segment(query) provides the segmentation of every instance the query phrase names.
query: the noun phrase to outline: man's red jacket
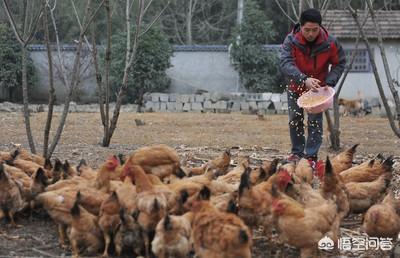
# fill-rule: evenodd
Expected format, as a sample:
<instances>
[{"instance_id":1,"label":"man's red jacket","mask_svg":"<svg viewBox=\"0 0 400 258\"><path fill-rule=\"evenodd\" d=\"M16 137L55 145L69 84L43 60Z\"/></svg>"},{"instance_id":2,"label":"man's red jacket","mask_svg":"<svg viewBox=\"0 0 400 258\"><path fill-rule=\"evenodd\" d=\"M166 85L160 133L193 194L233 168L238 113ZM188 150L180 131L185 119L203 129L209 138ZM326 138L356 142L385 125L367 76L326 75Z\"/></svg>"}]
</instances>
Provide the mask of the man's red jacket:
<instances>
[{"instance_id":1,"label":"man's red jacket","mask_svg":"<svg viewBox=\"0 0 400 258\"><path fill-rule=\"evenodd\" d=\"M327 85L333 87L335 86L344 70L346 62L345 55L343 49L336 39L328 33L326 29L321 26L320 33L313 44L308 43L301 33L299 24L297 24L292 31L285 39L281 49L281 59L280 66L283 73L289 80L288 89L300 94L305 91L304 81L309 77L317 78L321 81L320 85L323 86Z\"/></svg>"}]
</instances>

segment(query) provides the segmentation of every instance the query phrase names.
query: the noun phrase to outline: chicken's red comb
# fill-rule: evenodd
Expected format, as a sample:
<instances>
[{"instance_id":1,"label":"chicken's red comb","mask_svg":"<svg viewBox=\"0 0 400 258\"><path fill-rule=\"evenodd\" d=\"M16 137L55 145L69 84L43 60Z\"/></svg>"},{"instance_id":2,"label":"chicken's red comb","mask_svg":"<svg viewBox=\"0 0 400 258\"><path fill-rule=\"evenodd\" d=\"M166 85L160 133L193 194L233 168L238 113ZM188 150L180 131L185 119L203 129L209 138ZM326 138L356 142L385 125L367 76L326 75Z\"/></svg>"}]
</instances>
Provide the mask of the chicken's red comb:
<instances>
[{"instance_id":1,"label":"chicken's red comb","mask_svg":"<svg viewBox=\"0 0 400 258\"><path fill-rule=\"evenodd\" d=\"M289 182L290 182L292 178L288 171L285 169L280 168L278 172L278 183L280 187L286 187Z\"/></svg>"},{"instance_id":2,"label":"chicken's red comb","mask_svg":"<svg viewBox=\"0 0 400 258\"><path fill-rule=\"evenodd\" d=\"M115 155L113 156L108 157L106 161L107 165L107 166L109 169L113 169L119 165L119 161L118 159Z\"/></svg>"}]
</instances>

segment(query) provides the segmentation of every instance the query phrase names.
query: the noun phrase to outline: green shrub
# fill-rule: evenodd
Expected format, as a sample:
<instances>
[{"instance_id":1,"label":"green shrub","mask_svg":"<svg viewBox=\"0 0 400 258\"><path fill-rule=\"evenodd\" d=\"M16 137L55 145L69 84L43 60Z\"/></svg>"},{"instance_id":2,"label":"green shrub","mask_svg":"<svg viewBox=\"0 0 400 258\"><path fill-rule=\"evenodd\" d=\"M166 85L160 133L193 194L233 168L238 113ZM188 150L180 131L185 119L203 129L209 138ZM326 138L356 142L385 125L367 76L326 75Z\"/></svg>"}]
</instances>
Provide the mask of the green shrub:
<instances>
[{"instance_id":1,"label":"green shrub","mask_svg":"<svg viewBox=\"0 0 400 258\"><path fill-rule=\"evenodd\" d=\"M132 102L138 101L143 93L148 92L161 92L167 90L170 84L170 80L166 74L166 70L171 67L170 58L172 54L172 48L169 44L166 36L161 32L160 28L152 27L147 33L140 37L139 45L134 62L130 70L128 82L127 101ZM112 60L110 70L110 82L112 86L112 92L111 96L115 98L115 96L121 86L125 64L126 42L126 33L122 33L112 37Z\"/></svg>"},{"instance_id":2,"label":"green shrub","mask_svg":"<svg viewBox=\"0 0 400 258\"><path fill-rule=\"evenodd\" d=\"M22 101L22 75L21 54L22 50L21 46L15 37L14 33L8 24L0 23L0 88L7 91L9 96L5 96L4 100L13 101ZM32 60L28 56L27 61L27 70L28 88L32 90L37 82L37 78L35 72Z\"/></svg>"},{"instance_id":3,"label":"green shrub","mask_svg":"<svg viewBox=\"0 0 400 258\"><path fill-rule=\"evenodd\" d=\"M281 85L283 80L279 66L279 56L277 51L267 51L263 46L271 41L276 35L274 28L256 1L252 0L248 0L245 5L243 22L241 26L237 31L237 36L240 35L240 39L235 38L233 43L231 52L235 67L235 69L239 72L241 84L248 90L252 92L281 92L285 89Z\"/></svg>"}]
</instances>

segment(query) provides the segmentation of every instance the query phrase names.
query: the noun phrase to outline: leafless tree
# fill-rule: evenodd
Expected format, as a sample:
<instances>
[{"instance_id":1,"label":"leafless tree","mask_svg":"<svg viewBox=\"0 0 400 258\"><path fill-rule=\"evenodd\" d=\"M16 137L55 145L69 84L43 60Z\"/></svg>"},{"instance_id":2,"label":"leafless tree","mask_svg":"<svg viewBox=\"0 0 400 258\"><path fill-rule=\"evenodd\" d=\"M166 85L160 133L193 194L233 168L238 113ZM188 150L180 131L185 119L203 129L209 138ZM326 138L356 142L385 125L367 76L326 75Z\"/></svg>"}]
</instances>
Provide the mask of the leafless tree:
<instances>
[{"instance_id":1,"label":"leafless tree","mask_svg":"<svg viewBox=\"0 0 400 258\"><path fill-rule=\"evenodd\" d=\"M227 39L231 26L234 26L235 16L237 13L237 4L233 1L209 0L173 0L168 6L161 18L161 23L165 31L170 34L174 41L179 44L195 44L201 42L207 42L209 43L217 41L221 42Z\"/></svg>"},{"instance_id":2,"label":"leafless tree","mask_svg":"<svg viewBox=\"0 0 400 258\"><path fill-rule=\"evenodd\" d=\"M326 111L325 114L327 122L328 127L330 132L330 136L331 148L336 151L340 149L340 116L339 109L338 100L346 78L351 69L356 56L361 34L359 33L356 39L355 45L355 49L354 49L350 59L347 64L346 68L344 71L339 83L336 88L336 92L334 98L333 108L333 112L334 120L332 121L329 111ZM363 27L367 21L369 15L367 15L362 23L361 27Z\"/></svg>"},{"instance_id":3,"label":"leafless tree","mask_svg":"<svg viewBox=\"0 0 400 258\"><path fill-rule=\"evenodd\" d=\"M330 1L331 0L286 0L287 3L286 6L279 0L275 0L275 2L284 15L294 24L298 22L299 21L301 12L307 8L316 8L320 9L322 16L324 16L329 7Z\"/></svg>"},{"instance_id":4,"label":"leafless tree","mask_svg":"<svg viewBox=\"0 0 400 258\"><path fill-rule=\"evenodd\" d=\"M27 47L29 43L32 39L35 32L38 24L43 13L43 5L41 4L38 12L34 15L33 1L30 2L31 5L28 5L28 1L26 0L23 1L24 12L22 24L22 30L20 31L8 4L7 0L2 0L3 6L16 37L22 48L22 85L23 99L24 121L26 129L27 136L30 148L32 153L36 153L36 150L31 128L30 122L29 101L28 97L27 72Z\"/></svg>"},{"instance_id":5,"label":"leafless tree","mask_svg":"<svg viewBox=\"0 0 400 258\"><path fill-rule=\"evenodd\" d=\"M399 99L398 92L394 87L393 83L393 79L391 76L382 39L381 31L380 30L379 25L376 20L375 12L370 1L367 0L368 9L375 27L375 31L378 37L378 44L384 65L385 73L389 86L396 105L397 119L399 123L396 127L395 118L388 104L387 98L383 89L382 81L381 81L374 58L369 41L365 34L358 17L357 11L355 10L349 5L348 9L351 13L357 25L362 38L366 46L369 56L370 61L380 95L388 117L389 123L392 129L396 136L400 137L400 103Z\"/></svg>"},{"instance_id":6,"label":"leafless tree","mask_svg":"<svg viewBox=\"0 0 400 258\"><path fill-rule=\"evenodd\" d=\"M48 150L49 138L51 127L53 115L53 109L55 101L56 96L55 95L54 82L53 63L53 59L52 55L49 35L48 12L52 10L48 0L43 0L45 7L44 9L43 26L45 34L45 42L47 53L48 62L49 76L49 91L48 110L45 128L44 132L43 151L43 156L48 158Z\"/></svg>"},{"instance_id":7,"label":"leafless tree","mask_svg":"<svg viewBox=\"0 0 400 258\"><path fill-rule=\"evenodd\" d=\"M137 1L135 28L134 32L132 32L131 20L134 1L126 0L125 12L126 18L126 45L125 64L121 86L118 91L116 103L111 120L109 119L110 115L109 102L110 95L109 74L109 69L111 61L111 36L112 32L111 23L111 16L112 12L109 0L105 1L107 25L107 38L105 59L104 72L104 82L100 70L99 62L97 56L96 35L95 31L92 31L92 41L93 57L99 94L99 100L101 117L104 130L102 145L105 147L109 146L112 137L117 125L123 98L125 96L128 86L128 77L133 64L135 60L140 38L142 36L149 31L149 30L160 17L168 5L169 1L162 11L145 27L143 24L144 15L152 3L152 0L149 1L146 6L144 0L139 0ZM131 34L134 37L131 39Z\"/></svg>"}]
</instances>

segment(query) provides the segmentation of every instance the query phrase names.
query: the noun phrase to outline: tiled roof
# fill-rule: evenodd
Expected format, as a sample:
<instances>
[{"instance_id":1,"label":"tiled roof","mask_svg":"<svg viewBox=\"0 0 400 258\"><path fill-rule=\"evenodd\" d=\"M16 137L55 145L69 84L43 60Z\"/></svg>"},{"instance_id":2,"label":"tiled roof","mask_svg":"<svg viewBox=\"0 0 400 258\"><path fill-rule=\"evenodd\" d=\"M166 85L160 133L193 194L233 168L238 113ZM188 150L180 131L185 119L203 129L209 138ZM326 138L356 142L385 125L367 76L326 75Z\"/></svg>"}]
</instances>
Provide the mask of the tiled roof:
<instances>
[{"instance_id":1,"label":"tiled roof","mask_svg":"<svg viewBox=\"0 0 400 258\"><path fill-rule=\"evenodd\" d=\"M358 28L351 14L348 10L328 10L323 20L323 24L328 30L331 34L338 38L356 38L358 34ZM383 38L390 39L400 39L400 11L375 11L375 12ZM370 16L368 12L363 10L358 10L357 12L359 17L358 18L361 24L363 22L367 13L368 13L369 17L363 28L366 36L369 38L377 38L374 25Z\"/></svg>"}]
</instances>

